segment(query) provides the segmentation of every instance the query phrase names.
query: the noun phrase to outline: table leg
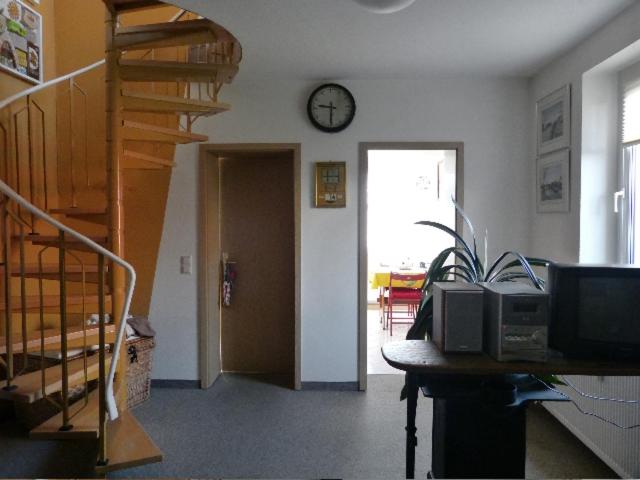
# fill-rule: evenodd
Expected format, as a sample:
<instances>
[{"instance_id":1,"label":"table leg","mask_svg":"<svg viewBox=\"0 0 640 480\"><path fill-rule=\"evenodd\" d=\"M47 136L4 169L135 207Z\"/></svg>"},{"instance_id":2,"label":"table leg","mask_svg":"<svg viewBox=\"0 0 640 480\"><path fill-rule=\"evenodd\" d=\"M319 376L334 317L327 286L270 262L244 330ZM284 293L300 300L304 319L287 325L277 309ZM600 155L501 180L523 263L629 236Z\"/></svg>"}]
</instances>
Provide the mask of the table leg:
<instances>
[{"instance_id":1,"label":"table leg","mask_svg":"<svg viewBox=\"0 0 640 480\"><path fill-rule=\"evenodd\" d=\"M415 449L417 445L416 426L416 416L418 393L419 388L417 379L414 374L406 373L407 393L407 407L406 436L406 479L413 479L415 472Z\"/></svg>"}]
</instances>

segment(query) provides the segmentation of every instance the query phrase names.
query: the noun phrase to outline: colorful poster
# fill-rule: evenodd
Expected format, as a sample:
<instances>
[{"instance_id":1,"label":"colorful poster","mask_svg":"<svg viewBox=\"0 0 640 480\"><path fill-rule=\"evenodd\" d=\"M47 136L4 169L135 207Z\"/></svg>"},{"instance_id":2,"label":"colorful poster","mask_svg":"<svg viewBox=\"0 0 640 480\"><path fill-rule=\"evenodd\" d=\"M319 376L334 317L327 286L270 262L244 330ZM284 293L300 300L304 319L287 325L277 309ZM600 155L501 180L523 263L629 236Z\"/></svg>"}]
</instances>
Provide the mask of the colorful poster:
<instances>
[{"instance_id":1,"label":"colorful poster","mask_svg":"<svg viewBox=\"0 0 640 480\"><path fill-rule=\"evenodd\" d=\"M20 77L38 83L42 81L42 16L19 0L0 0L0 68L7 70Z\"/></svg>"}]
</instances>

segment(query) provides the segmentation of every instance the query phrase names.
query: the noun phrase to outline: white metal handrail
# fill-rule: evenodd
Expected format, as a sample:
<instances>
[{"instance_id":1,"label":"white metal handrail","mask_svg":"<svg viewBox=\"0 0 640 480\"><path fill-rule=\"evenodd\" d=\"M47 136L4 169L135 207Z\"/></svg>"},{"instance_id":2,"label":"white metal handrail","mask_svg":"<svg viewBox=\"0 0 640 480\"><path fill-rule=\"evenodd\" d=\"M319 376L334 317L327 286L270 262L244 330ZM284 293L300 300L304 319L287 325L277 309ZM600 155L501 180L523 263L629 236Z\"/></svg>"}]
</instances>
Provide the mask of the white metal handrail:
<instances>
[{"instance_id":1,"label":"white metal handrail","mask_svg":"<svg viewBox=\"0 0 640 480\"><path fill-rule=\"evenodd\" d=\"M121 315L119 328L117 332L116 340L113 355L106 386L106 393L107 409L110 419L114 420L118 417L118 413L113 386L119 354L125 331L128 314L136 281L136 273L134 268L127 262L92 240L56 220L29 202L13 190L7 184L0 180L0 192L34 215L87 246L97 253L102 255L125 269L128 275L128 283L125 295L125 300Z\"/></svg>"},{"instance_id":2,"label":"white metal handrail","mask_svg":"<svg viewBox=\"0 0 640 480\"><path fill-rule=\"evenodd\" d=\"M0 102L0 110L1 110L18 99L31 95L37 92L85 73L105 64L105 59L99 61L63 76L53 79L20 92Z\"/></svg>"}]
</instances>

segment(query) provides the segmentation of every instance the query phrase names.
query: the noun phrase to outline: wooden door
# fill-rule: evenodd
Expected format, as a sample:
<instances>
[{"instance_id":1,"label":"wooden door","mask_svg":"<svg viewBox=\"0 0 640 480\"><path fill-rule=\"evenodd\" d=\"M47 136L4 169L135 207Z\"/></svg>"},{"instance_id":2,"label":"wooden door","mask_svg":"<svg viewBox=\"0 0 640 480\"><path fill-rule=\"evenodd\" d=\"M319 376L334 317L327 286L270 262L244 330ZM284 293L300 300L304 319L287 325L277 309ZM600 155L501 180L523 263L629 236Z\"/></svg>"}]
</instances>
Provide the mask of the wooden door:
<instances>
[{"instance_id":1,"label":"wooden door","mask_svg":"<svg viewBox=\"0 0 640 480\"><path fill-rule=\"evenodd\" d=\"M251 152L220 158L220 248L234 264L237 275L231 296L231 304L221 309L221 344L222 370L232 372L290 374L293 383L295 356L295 283L294 172L293 156L291 152Z\"/></svg>"},{"instance_id":2,"label":"wooden door","mask_svg":"<svg viewBox=\"0 0 640 480\"><path fill-rule=\"evenodd\" d=\"M199 256L201 260L198 271L199 277L198 283L199 289L198 297L199 303L199 371L201 388L209 388L215 382L221 373L220 343L220 305L218 295L219 288L220 270L219 254L220 250L219 161L218 157L214 155L207 155L201 160L199 173L200 189L200 227Z\"/></svg>"}]
</instances>

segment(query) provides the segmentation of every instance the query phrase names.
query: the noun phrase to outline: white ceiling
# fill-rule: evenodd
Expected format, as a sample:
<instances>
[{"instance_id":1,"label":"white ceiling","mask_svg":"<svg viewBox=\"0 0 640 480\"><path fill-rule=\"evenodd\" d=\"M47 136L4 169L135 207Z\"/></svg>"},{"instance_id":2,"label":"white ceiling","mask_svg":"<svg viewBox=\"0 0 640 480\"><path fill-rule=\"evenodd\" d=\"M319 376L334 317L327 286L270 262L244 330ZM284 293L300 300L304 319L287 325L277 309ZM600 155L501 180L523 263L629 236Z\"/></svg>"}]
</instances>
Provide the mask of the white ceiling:
<instances>
[{"instance_id":1,"label":"white ceiling","mask_svg":"<svg viewBox=\"0 0 640 480\"><path fill-rule=\"evenodd\" d=\"M243 45L244 57L241 67L241 76L247 78L266 77L307 79L402 78L460 74L500 76L530 76L547 63L576 45L637 0L418 0L406 10L386 15L371 13L349 0L170 0L175 4L214 20L231 31Z\"/></svg>"}]
</instances>

